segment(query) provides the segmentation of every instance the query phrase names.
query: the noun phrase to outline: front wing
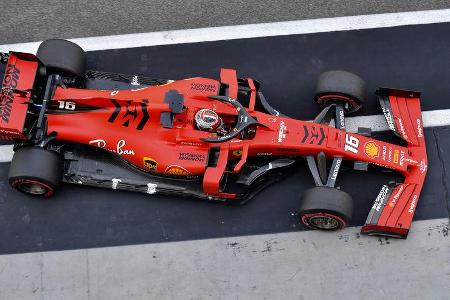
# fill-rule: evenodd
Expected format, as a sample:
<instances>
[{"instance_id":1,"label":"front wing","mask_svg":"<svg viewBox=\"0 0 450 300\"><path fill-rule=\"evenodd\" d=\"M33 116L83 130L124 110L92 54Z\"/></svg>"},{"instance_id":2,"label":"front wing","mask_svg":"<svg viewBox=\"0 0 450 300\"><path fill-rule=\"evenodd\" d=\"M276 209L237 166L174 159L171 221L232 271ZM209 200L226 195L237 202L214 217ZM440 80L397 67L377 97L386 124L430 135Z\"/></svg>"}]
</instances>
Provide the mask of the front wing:
<instances>
[{"instance_id":1,"label":"front wing","mask_svg":"<svg viewBox=\"0 0 450 300\"><path fill-rule=\"evenodd\" d=\"M409 231L418 202L419 196L424 183L427 170L427 159L425 139L423 131L423 127L420 104L420 94L416 92L387 89L380 89L378 93L383 112L390 129L406 143L408 152L410 159L404 158L408 155L402 151L394 154L393 160L398 162L400 165L409 164L410 166L405 174L405 179L403 183L391 183L383 186L372 207L365 224L362 228L361 232L371 235L378 235L402 238L406 238Z\"/></svg>"}]
</instances>

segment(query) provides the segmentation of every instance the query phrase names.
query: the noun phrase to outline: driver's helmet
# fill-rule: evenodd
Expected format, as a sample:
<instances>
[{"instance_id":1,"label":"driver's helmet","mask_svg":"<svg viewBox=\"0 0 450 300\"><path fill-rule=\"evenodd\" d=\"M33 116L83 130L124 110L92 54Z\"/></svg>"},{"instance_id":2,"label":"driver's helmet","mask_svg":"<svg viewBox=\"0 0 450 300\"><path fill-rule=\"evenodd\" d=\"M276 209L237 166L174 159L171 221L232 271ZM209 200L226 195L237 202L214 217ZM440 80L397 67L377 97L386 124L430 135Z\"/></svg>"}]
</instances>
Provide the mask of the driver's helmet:
<instances>
[{"instance_id":1,"label":"driver's helmet","mask_svg":"<svg viewBox=\"0 0 450 300\"><path fill-rule=\"evenodd\" d=\"M201 109L196 113L195 118L196 125L198 129L211 132L215 132L219 130L222 126L223 123L222 120L216 112L210 109Z\"/></svg>"}]
</instances>

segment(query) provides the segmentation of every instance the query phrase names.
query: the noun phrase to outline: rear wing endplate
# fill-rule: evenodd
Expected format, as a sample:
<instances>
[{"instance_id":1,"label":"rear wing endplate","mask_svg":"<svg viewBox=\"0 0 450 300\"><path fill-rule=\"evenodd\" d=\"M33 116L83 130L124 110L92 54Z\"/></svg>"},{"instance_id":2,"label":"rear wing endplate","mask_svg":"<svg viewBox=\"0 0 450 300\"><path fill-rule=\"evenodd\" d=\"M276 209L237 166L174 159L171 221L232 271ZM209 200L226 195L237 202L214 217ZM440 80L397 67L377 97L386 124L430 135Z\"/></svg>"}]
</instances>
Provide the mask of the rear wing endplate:
<instances>
[{"instance_id":1,"label":"rear wing endplate","mask_svg":"<svg viewBox=\"0 0 450 300\"><path fill-rule=\"evenodd\" d=\"M0 90L0 140L22 140L26 138L23 133L31 94L38 66L38 62L34 55L21 53L12 52L8 54L1 53L0 59L1 63L2 73L1 79L2 83Z\"/></svg>"}]
</instances>

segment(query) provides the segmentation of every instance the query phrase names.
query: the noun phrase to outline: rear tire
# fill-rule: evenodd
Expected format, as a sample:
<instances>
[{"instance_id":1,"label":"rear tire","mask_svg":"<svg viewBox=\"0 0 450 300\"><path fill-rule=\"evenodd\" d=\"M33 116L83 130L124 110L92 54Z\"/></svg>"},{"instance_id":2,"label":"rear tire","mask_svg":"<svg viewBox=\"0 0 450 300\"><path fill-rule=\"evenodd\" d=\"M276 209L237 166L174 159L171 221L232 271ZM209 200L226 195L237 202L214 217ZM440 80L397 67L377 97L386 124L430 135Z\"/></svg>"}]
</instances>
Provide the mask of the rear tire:
<instances>
[{"instance_id":1,"label":"rear tire","mask_svg":"<svg viewBox=\"0 0 450 300\"><path fill-rule=\"evenodd\" d=\"M52 151L37 147L25 147L17 150L14 155L11 164L9 172L9 182L12 188L29 195L46 198L53 196L55 192L60 185L62 177L62 162L58 154Z\"/></svg>"},{"instance_id":2,"label":"rear tire","mask_svg":"<svg viewBox=\"0 0 450 300\"><path fill-rule=\"evenodd\" d=\"M78 83L83 83L85 74L86 55L83 49L76 44L66 40L58 39L50 39L41 43L36 54L37 58L43 63L47 70L47 74L55 73L64 76L73 77L77 79Z\"/></svg>"},{"instance_id":3,"label":"rear tire","mask_svg":"<svg viewBox=\"0 0 450 300\"><path fill-rule=\"evenodd\" d=\"M330 103L340 102L344 104L345 112L350 113L355 112L361 108L366 96L366 85L363 79L357 75L346 71L334 70L336 71L328 71L323 73L318 77L315 94L315 101L319 104L325 106L330 105Z\"/></svg>"},{"instance_id":4,"label":"rear tire","mask_svg":"<svg viewBox=\"0 0 450 300\"><path fill-rule=\"evenodd\" d=\"M353 202L351 196L344 192L334 188L319 186L321 187L315 187L305 191L302 196L302 200L299 214L301 223L308 227L315 229L331 231L332 230L338 230L348 226L351 220L353 209Z\"/></svg>"}]
</instances>

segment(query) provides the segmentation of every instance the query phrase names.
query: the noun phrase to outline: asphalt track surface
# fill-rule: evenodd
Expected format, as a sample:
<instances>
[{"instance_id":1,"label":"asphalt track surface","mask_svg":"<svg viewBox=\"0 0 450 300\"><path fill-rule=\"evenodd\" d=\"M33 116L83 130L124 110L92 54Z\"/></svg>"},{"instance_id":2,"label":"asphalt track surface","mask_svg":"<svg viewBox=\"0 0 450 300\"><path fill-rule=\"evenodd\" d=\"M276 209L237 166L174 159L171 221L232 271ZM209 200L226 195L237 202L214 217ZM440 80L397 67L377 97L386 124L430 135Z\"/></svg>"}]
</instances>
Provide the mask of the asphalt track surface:
<instances>
[{"instance_id":1,"label":"asphalt track surface","mask_svg":"<svg viewBox=\"0 0 450 300\"><path fill-rule=\"evenodd\" d=\"M449 8L449 0L430 0L426 1L414 0L403 1L389 0L376 1L360 0L349 0L345 1L333 0L266 1L256 0L245 1L235 0L228 1L214 0L183 0L169 1L143 0L113 1L99 0L35 1L20 0L16 1L7 1L1 4L2 17L0 21L2 32L0 36L0 44L37 41L52 38L72 38L81 37L181 29L283 21L342 16L408 11L438 9Z\"/></svg>"},{"instance_id":2,"label":"asphalt track surface","mask_svg":"<svg viewBox=\"0 0 450 300\"><path fill-rule=\"evenodd\" d=\"M380 86L387 86L423 90L422 110L449 109L450 86L444 83L444 78L449 78L450 68L447 56L450 51L450 24L439 24L410 26L330 33L323 33L151 47L90 52L88 56L88 67L92 69L176 79L196 76L217 77L221 67L236 68L241 76L252 76L262 82L264 93L274 107L295 118L310 119L319 111L312 100L315 77L322 71L332 69L345 69L361 75L367 80L369 92ZM246 206L234 207L181 198L146 195L66 185L53 200L39 201L12 191L6 183L8 164L0 164L0 171L0 254L87 248L261 234L305 230L298 223L297 212L300 192L312 186L313 182L306 169L301 169L286 180L265 190ZM416 220L448 218L449 194L448 194L450 162L446 157L450 144L450 127L426 129L429 170L415 217ZM362 225L372 204L382 185L393 179L392 175L375 172L363 174L352 171L340 176L338 184L355 198L355 211L352 225ZM370 94L362 114L379 114L380 110L375 97Z\"/></svg>"}]
</instances>

